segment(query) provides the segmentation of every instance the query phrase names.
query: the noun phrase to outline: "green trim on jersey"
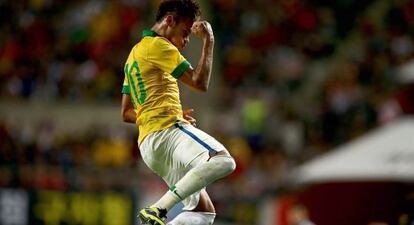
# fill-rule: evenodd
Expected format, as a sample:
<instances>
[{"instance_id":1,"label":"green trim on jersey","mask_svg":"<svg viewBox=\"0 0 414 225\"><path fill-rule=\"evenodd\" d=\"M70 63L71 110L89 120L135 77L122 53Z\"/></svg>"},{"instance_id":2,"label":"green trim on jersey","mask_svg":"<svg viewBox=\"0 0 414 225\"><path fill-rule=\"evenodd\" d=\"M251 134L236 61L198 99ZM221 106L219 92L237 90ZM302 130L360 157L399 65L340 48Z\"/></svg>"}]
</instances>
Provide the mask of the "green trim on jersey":
<instances>
[{"instance_id":1,"label":"green trim on jersey","mask_svg":"<svg viewBox=\"0 0 414 225\"><path fill-rule=\"evenodd\" d=\"M181 64L177 66L171 74L174 78L178 79L184 72L184 71L190 67L190 63L186 60L184 60Z\"/></svg>"},{"instance_id":2,"label":"green trim on jersey","mask_svg":"<svg viewBox=\"0 0 414 225\"><path fill-rule=\"evenodd\" d=\"M144 29L142 33L142 37L148 37L146 36L154 37L159 36L156 32L149 29Z\"/></svg>"},{"instance_id":3,"label":"green trim on jersey","mask_svg":"<svg viewBox=\"0 0 414 225\"><path fill-rule=\"evenodd\" d=\"M121 92L122 94L126 94L130 95L130 88L128 84L127 86L123 86Z\"/></svg>"}]
</instances>

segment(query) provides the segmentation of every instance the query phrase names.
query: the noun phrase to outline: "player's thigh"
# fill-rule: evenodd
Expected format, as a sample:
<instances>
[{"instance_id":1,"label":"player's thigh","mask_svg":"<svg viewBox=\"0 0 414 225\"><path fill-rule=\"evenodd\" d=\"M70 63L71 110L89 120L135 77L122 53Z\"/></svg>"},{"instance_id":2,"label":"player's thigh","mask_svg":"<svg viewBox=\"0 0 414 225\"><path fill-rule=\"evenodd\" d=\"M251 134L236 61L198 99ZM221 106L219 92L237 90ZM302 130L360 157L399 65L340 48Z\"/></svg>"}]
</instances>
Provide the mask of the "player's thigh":
<instances>
[{"instance_id":1,"label":"player's thigh","mask_svg":"<svg viewBox=\"0 0 414 225\"><path fill-rule=\"evenodd\" d=\"M191 211L200 212L208 212L215 213L215 209L213 204L208 194L205 189L202 189L200 192L199 200L198 205Z\"/></svg>"},{"instance_id":2,"label":"player's thigh","mask_svg":"<svg viewBox=\"0 0 414 225\"><path fill-rule=\"evenodd\" d=\"M177 135L176 148L174 152L174 158L175 158L184 163L184 165L190 169L191 168L209 160L210 154L214 155L223 151L227 152L224 146L214 138L208 134L201 130L189 124L180 123L176 125L179 135Z\"/></svg>"},{"instance_id":3,"label":"player's thigh","mask_svg":"<svg viewBox=\"0 0 414 225\"><path fill-rule=\"evenodd\" d=\"M171 143L171 139L175 134L175 130L173 127L162 130L154 132L146 136L142 142L139 147L142 159L145 163L151 170L157 174L162 177L173 171L181 171L183 167L179 160L175 160L173 157L174 152L174 148L170 147L175 143Z\"/></svg>"}]
</instances>

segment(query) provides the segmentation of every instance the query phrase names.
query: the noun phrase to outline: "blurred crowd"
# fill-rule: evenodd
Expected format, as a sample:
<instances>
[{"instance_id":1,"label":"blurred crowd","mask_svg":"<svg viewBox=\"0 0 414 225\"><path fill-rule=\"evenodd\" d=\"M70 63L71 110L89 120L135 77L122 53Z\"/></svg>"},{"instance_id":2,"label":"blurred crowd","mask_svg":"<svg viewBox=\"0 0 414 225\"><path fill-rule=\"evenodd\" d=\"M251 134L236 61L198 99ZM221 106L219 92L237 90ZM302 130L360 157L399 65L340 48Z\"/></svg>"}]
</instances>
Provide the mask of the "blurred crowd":
<instances>
[{"instance_id":1,"label":"blurred crowd","mask_svg":"<svg viewBox=\"0 0 414 225\"><path fill-rule=\"evenodd\" d=\"M1 96L6 98L41 99L45 101L113 101L120 96L119 88L122 82L118 74L122 74L123 60L128 53L130 47L139 37L139 28L144 19L145 11L151 8L151 1L92 1L34 1L1 1L0 6L0 39L1 47L0 62Z\"/></svg>"},{"instance_id":2,"label":"blurred crowd","mask_svg":"<svg viewBox=\"0 0 414 225\"><path fill-rule=\"evenodd\" d=\"M218 96L220 111L230 113L222 122L231 121L226 127L231 127L224 133L237 134L240 130L254 150L261 149L267 145L276 145L281 147L285 153L296 158L308 157L330 149L362 134L373 128L390 121L402 114L414 112L413 95L413 45L414 19L410 12L414 6L414 1L301 1L297 0L279 1L231 1L217 0L213 2L214 11L214 21L221 51L219 60L222 64L223 85ZM228 118L238 116L239 125ZM374 11L374 16L368 12Z\"/></svg>"},{"instance_id":3,"label":"blurred crowd","mask_svg":"<svg viewBox=\"0 0 414 225\"><path fill-rule=\"evenodd\" d=\"M230 178L209 187L223 218L243 224L253 224L255 220L257 199L283 188L287 171L295 165L329 150L403 114L414 113L414 89L413 85L414 63L414 1L404 0L390 1L378 9L377 18L364 14L376 1L357 1L243 0L212 0L206 4L215 12L211 14L217 45L216 63L221 81L214 96L214 117L217 121L204 129L225 144L238 161L237 171ZM0 99L57 102L119 102L124 60L131 47L139 39L141 29L152 20L150 13L158 1L143 0L97 1L30 0L26 1L0 1ZM136 134L118 128L94 127L82 134L56 134L52 121L43 121L36 127L13 126L6 121L0 121L0 187L20 187L29 189L80 190L94 191L119 189L126 190L148 189L161 184L142 164L136 144ZM225 201L231 198L234 202Z\"/></svg>"}]
</instances>

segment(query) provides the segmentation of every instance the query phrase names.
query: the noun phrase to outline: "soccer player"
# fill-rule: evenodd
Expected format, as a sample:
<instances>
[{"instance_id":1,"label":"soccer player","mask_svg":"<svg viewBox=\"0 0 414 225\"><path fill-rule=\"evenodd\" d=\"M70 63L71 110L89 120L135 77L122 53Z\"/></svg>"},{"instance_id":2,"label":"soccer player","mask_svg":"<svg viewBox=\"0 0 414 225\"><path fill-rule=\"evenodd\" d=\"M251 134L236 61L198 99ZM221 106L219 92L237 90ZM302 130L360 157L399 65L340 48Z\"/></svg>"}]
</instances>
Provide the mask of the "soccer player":
<instances>
[{"instance_id":1,"label":"soccer player","mask_svg":"<svg viewBox=\"0 0 414 225\"><path fill-rule=\"evenodd\" d=\"M167 212L180 201L184 204L183 212L167 224L172 225L184 224L199 225L211 225L215 217L215 209L205 189L207 185L230 174L235 168L235 162L224 146L211 136L191 125L192 119L188 112L183 113L179 95L178 80L193 89L203 92L207 91L211 74L213 59L214 36L210 24L205 21L198 21L200 14L199 5L193 0L167 0L160 3L156 17L156 21L152 28L144 30L142 39L133 47L127 60L124 69L125 76L122 91L122 117L125 122L137 123L139 130L138 143L142 157L147 166L167 183L169 190L156 202L150 206L140 210L139 217L141 224L164 225ZM191 33L202 39L203 43L201 56L195 69L181 54L178 49L185 47L188 42Z\"/></svg>"}]
</instances>

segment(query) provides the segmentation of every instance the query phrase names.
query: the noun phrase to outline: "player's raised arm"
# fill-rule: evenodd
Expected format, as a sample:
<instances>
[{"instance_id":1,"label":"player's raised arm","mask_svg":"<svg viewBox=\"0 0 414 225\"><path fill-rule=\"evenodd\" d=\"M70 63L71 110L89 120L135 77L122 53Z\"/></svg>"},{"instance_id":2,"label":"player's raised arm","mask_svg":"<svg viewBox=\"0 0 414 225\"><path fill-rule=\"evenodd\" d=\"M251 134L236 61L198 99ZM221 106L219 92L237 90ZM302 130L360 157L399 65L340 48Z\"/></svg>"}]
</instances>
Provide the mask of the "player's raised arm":
<instances>
[{"instance_id":1,"label":"player's raised arm","mask_svg":"<svg viewBox=\"0 0 414 225\"><path fill-rule=\"evenodd\" d=\"M186 70L180 78L181 81L187 85L197 90L204 92L208 90L211 74L213 62L214 37L212 29L210 24L206 21L198 21L193 24L191 29L192 33L203 40L203 44L201 56L197 65L195 69L191 68L191 67Z\"/></svg>"}]
</instances>

